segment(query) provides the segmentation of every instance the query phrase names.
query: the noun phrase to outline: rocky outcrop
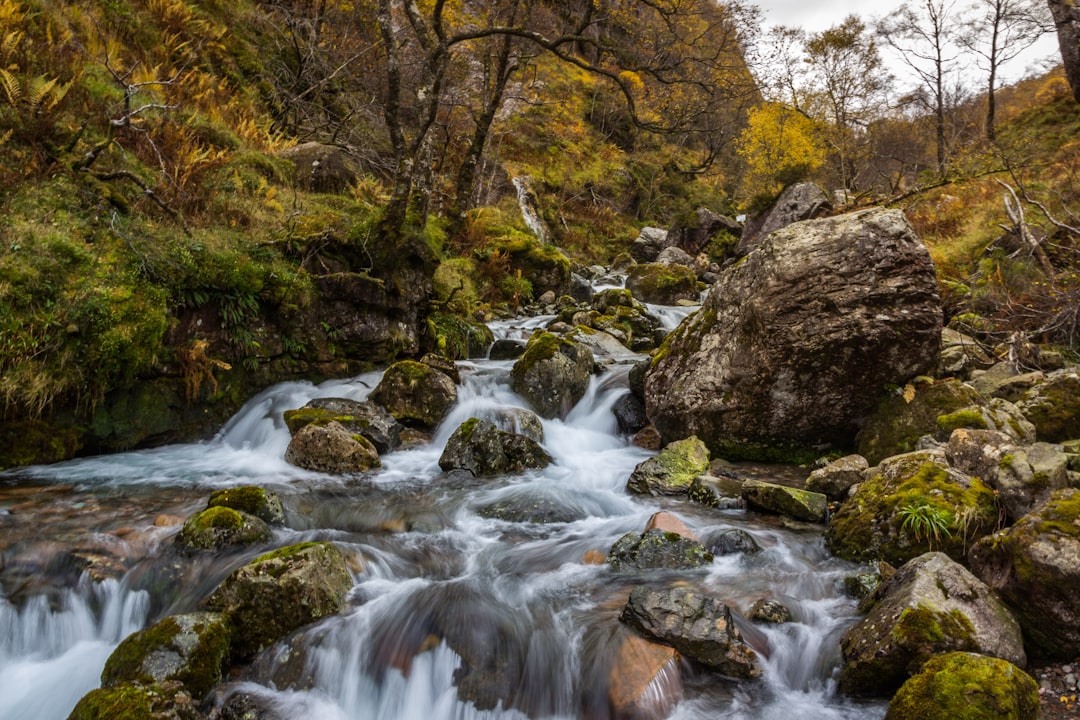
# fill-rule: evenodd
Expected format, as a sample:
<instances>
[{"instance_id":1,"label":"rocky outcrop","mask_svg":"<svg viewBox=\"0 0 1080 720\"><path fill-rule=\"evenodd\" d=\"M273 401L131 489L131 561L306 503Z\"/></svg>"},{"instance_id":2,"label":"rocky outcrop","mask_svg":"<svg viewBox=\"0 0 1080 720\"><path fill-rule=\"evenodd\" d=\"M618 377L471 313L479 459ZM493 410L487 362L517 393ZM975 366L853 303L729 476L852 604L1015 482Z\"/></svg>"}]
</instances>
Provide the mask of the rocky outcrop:
<instances>
[{"instance_id":1,"label":"rocky outcrop","mask_svg":"<svg viewBox=\"0 0 1080 720\"><path fill-rule=\"evenodd\" d=\"M792 185L784 189L771 208L760 215L747 220L736 249L736 255L741 256L746 255L756 249L769 234L797 222L818 217L832 209L831 203L825 192L816 183L804 182Z\"/></svg>"},{"instance_id":2,"label":"rocky outcrop","mask_svg":"<svg viewBox=\"0 0 1080 720\"><path fill-rule=\"evenodd\" d=\"M668 245L679 248L691 256L696 256L710 249L710 245L721 233L728 237L728 244L732 251L736 242L743 233L743 226L731 218L720 215L702 206L692 214L677 219L667 233L666 240ZM723 253L713 253L718 256ZM717 257L718 262L723 257Z\"/></svg>"},{"instance_id":3,"label":"rocky outcrop","mask_svg":"<svg viewBox=\"0 0 1080 720\"><path fill-rule=\"evenodd\" d=\"M621 621L630 625L650 638L672 646L683 655L728 676L748 679L757 677L762 673L755 652L743 642L741 634L733 623L730 609L717 599L686 587L656 589L639 585L633 589L620 617Z\"/></svg>"},{"instance_id":4,"label":"rocky outcrop","mask_svg":"<svg viewBox=\"0 0 1080 720\"><path fill-rule=\"evenodd\" d=\"M664 305L675 305L682 300L692 301L698 298L697 275L693 269L684 265L672 264L648 263L636 265L629 270L625 283L626 287L636 299L648 303Z\"/></svg>"},{"instance_id":5,"label":"rocky outcrop","mask_svg":"<svg viewBox=\"0 0 1080 720\"><path fill-rule=\"evenodd\" d=\"M1022 667L1027 664L1019 624L992 591L966 569L943 554L934 552L922 555L900 568L876 593L880 599L867 615L846 631L841 640L843 660L840 682L843 691L858 695L889 696L910 676L916 673L932 655L956 651L970 651L1001 658Z\"/></svg>"},{"instance_id":6,"label":"rocky outcrop","mask_svg":"<svg viewBox=\"0 0 1080 720\"><path fill-rule=\"evenodd\" d=\"M227 614L235 630L232 647L234 660L249 660L255 653L298 628L339 612L343 606L345 595L352 586L352 579L341 552L333 544L325 542L310 542L286 547L260 556L232 573L202 604L205 608Z\"/></svg>"},{"instance_id":7,"label":"rocky outcrop","mask_svg":"<svg viewBox=\"0 0 1080 720\"><path fill-rule=\"evenodd\" d=\"M846 499L852 486L862 481L869 466L868 461L860 455L850 455L838 459L821 468L812 471L805 484L805 489L810 492L824 494L829 500L840 501Z\"/></svg>"},{"instance_id":8,"label":"rocky outcrop","mask_svg":"<svg viewBox=\"0 0 1080 720\"><path fill-rule=\"evenodd\" d=\"M1027 391L1017 404L1024 416L1034 424L1039 440L1051 442L1060 442L1080 438L1080 371L1073 369L1051 373Z\"/></svg>"},{"instance_id":9,"label":"rocky outcrop","mask_svg":"<svg viewBox=\"0 0 1080 720\"><path fill-rule=\"evenodd\" d=\"M955 652L934 657L927 662L919 673L909 678L891 700L884 720L955 720L959 718L1008 718L1012 720L1037 720L1041 717L1039 685L1019 667L1007 661L973 653Z\"/></svg>"},{"instance_id":10,"label":"rocky outcrop","mask_svg":"<svg viewBox=\"0 0 1080 720\"><path fill-rule=\"evenodd\" d=\"M387 368L379 384L374 388L369 397L374 402L384 407L395 419L404 424L424 428L433 428L447 415L458 397L455 383L445 374L427 365L413 361L400 361Z\"/></svg>"},{"instance_id":11,"label":"rocky outcrop","mask_svg":"<svg viewBox=\"0 0 1080 720\"><path fill-rule=\"evenodd\" d=\"M175 545L184 552L217 551L231 547L239 547L271 540L272 533L267 523L257 517L226 507L214 506L192 516L186 521L174 540Z\"/></svg>"},{"instance_id":12,"label":"rocky outcrop","mask_svg":"<svg viewBox=\"0 0 1080 720\"><path fill-rule=\"evenodd\" d=\"M214 491L210 496L207 503L207 508L221 506L244 512L260 519L270 525L283 525L285 521L284 511L281 500L277 493L255 486L238 486Z\"/></svg>"},{"instance_id":13,"label":"rocky outcrop","mask_svg":"<svg viewBox=\"0 0 1080 720\"><path fill-rule=\"evenodd\" d=\"M660 252L670 244L667 238L668 232L660 228L646 227L641 229L630 250L631 258L640 263L650 263L655 261Z\"/></svg>"},{"instance_id":14,"label":"rocky outcrop","mask_svg":"<svg viewBox=\"0 0 1080 720\"><path fill-rule=\"evenodd\" d=\"M743 481L742 496L749 508L765 512L789 516L795 519L818 523L825 522L828 511L828 498L822 494L753 479Z\"/></svg>"},{"instance_id":15,"label":"rocky outcrop","mask_svg":"<svg viewBox=\"0 0 1080 720\"><path fill-rule=\"evenodd\" d=\"M666 339L647 374L645 397L648 416L667 440L698 434L714 454L729 457L771 458L818 456L811 448L826 445L850 446L861 421L878 403L884 386L901 384L936 367L941 334L941 311L933 263L900 211L876 209L793 225L773 234L742 263L728 270L712 288L701 310L688 318Z\"/></svg>"},{"instance_id":16,"label":"rocky outcrop","mask_svg":"<svg viewBox=\"0 0 1080 720\"><path fill-rule=\"evenodd\" d=\"M584 395L594 369L594 357L589 347L540 330L532 335L523 354L515 363L511 371L511 386L514 391L525 397L542 418L565 418L573 407Z\"/></svg>"},{"instance_id":17,"label":"rocky outcrop","mask_svg":"<svg viewBox=\"0 0 1080 720\"><path fill-rule=\"evenodd\" d=\"M975 573L999 594L1016 614L1023 628L1025 639L1033 654L1047 658L1070 659L1080 654L1080 555L1080 490L1068 489L1055 492L1048 502L1022 518L1012 527L986 537L971 548L968 558Z\"/></svg>"},{"instance_id":18,"label":"rocky outcrop","mask_svg":"<svg viewBox=\"0 0 1080 720\"><path fill-rule=\"evenodd\" d=\"M313 423L304 426L292 438L286 450L285 459L289 463L312 471L336 474L340 473L362 472L382 466L377 450L364 436L351 432L336 421L331 421L324 425Z\"/></svg>"},{"instance_id":19,"label":"rocky outcrop","mask_svg":"<svg viewBox=\"0 0 1080 720\"><path fill-rule=\"evenodd\" d=\"M657 455L644 461L635 467L627 483L627 491L639 495L686 495L694 478L706 472L709 466L709 453L703 442L694 436L686 439L673 442L664 447Z\"/></svg>"},{"instance_id":20,"label":"rocky outcrop","mask_svg":"<svg viewBox=\"0 0 1080 720\"><path fill-rule=\"evenodd\" d=\"M471 418L458 427L448 441L439 459L439 467L445 471L454 470L466 470L478 477L493 476L521 472L528 469L542 469L554 460L536 441L524 435L504 431L497 428L492 422Z\"/></svg>"}]
</instances>

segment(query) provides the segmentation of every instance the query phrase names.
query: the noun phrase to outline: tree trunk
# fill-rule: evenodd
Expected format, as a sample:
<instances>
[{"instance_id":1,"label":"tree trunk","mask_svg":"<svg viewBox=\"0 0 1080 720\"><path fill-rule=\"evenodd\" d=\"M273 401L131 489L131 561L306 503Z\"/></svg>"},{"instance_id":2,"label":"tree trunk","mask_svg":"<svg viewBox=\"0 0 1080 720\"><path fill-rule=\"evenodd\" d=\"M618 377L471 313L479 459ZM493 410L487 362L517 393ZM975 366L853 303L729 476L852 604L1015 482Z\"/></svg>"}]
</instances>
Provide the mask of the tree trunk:
<instances>
[{"instance_id":1,"label":"tree trunk","mask_svg":"<svg viewBox=\"0 0 1080 720\"><path fill-rule=\"evenodd\" d=\"M1047 0L1057 29L1058 39L1066 76L1076 101L1080 103L1080 7L1075 0Z\"/></svg>"}]
</instances>

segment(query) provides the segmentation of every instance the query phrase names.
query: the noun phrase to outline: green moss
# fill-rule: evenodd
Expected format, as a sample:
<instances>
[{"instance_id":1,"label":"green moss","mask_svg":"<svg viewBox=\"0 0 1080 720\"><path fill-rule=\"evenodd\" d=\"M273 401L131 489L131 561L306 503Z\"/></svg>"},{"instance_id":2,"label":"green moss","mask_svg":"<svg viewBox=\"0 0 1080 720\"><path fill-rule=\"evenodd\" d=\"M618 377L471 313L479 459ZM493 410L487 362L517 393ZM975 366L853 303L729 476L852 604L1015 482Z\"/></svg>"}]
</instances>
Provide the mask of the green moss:
<instances>
[{"instance_id":1,"label":"green moss","mask_svg":"<svg viewBox=\"0 0 1080 720\"><path fill-rule=\"evenodd\" d=\"M1034 720L1040 716L1039 688L1034 679L1007 661L966 652L953 652L931 658L917 675L908 680L893 697L886 715L886 720L983 720L987 718L999 718L1011 720Z\"/></svg>"},{"instance_id":2,"label":"green moss","mask_svg":"<svg viewBox=\"0 0 1080 720\"><path fill-rule=\"evenodd\" d=\"M457 315L446 313L437 313L429 316L427 320L428 338L432 350L452 360L483 356L494 341L492 331L485 325L473 322Z\"/></svg>"},{"instance_id":3,"label":"green moss","mask_svg":"<svg viewBox=\"0 0 1080 720\"><path fill-rule=\"evenodd\" d=\"M182 547L197 550L215 550L230 545L244 545L268 540L271 536L269 528L261 519L224 506L213 506L187 519L175 541Z\"/></svg>"},{"instance_id":4,"label":"green moss","mask_svg":"<svg viewBox=\"0 0 1080 720\"><path fill-rule=\"evenodd\" d=\"M1015 459L1014 455L1010 453L1003 455L998 465L1000 469L1005 470L1011 467Z\"/></svg>"},{"instance_id":5,"label":"green moss","mask_svg":"<svg viewBox=\"0 0 1080 720\"><path fill-rule=\"evenodd\" d=\"M213 506L193 517L190 521L193 528L201 530L215 529L238 530L243 526L245 521L242 515L231 507Z\"/></svg>"},{"instance_id":6,"label":"green moss","mask_svg":"<svg viewBox=\"0 0 1080 720\"><path fill-rule=\"evenodd\" d=\"M955 412L939 416L936 420L939 429L947 435L951 434L953 430L960 428L966 428L984 430L988 428L987 423L981 412L976 409L966 409Z\"/></svg>"},{"instance_id":7,"label":"green moss","mask_svg":"<svg viewBox=\"0 0 1080 720\"><path fill-rule=\"evenodd\" d=\"M80 700L69 716L68 720L154 720L155 693L152 689L130 685L111 688L101 688L91 691Z\"/></svg>"},{"instance_id":8,"label":"green moss","mask_svg":"<svg viewBox=\"0 0 1080 720\"><path fill-rule=\"evenodd\" d=\"M1058 492L1051 496L1051 500L1038 511L1039 521L1032 530L1037 534L1057 533L1075 538L1080 538L1080 492Z\"/></svg>"},{"instance_id":9,"label":"green moss","mask_svg":"<svg viewBox=\"0 0 1080 720\"><path fill-rule=\"evenodd\" d=\"M222 489L214 492L209 496L208 507L222 506L241 511L258 516L267 503L267 494L264 489L256 486L244 486L240 487Z\"/></svg>"},{"instance_id":10,"label":"green moss","mask_svg":"<svg viewBox=\"0 0 1080 720\"><path fill-rule=\"evenodd\" d=\"M952 650L966 650L975 648L974 628L969 618L957 609L944 613L938 612L920 603L917 607L905 609L898 619L893 631L894 638L912 647L945 648Z\"/></svg>"},{"instance_id":11,"label":"green moss","mask_svg":"<svg viewBox=\"0 0 1080 720\"><path fill-rule=\"evenodd\" d=\"M544 331L532 333L523 353L514 364L513 372L517 374L525 374L538 363L553 358L561 346L570 345L568 341L555 334Z\"/></svg>"},{"instance_id":12,"label":"green moss","mask_svg":"<svg viewBox=\"0 0 1080 720\"><path fill-rule=\"evenodd\" d=\"M306 550L318 546L330 546L334 551L338 551L335 545L327 542L310 541L291 545L276 549L258 556L249 563L249 565L273 561L286 560L296 556Z\"/></svg>"}]
</instances>

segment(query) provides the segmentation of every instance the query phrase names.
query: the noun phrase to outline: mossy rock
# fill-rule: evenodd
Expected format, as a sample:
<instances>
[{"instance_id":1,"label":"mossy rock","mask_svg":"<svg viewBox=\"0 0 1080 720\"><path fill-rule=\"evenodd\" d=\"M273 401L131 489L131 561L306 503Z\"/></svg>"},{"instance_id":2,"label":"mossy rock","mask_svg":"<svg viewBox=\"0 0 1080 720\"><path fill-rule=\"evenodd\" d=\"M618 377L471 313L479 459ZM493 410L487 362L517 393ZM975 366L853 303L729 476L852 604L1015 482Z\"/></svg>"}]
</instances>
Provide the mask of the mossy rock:
<instances>
[{"instance_id":1,"label":"mossy rock","mask_svg":"<svg viewBox=\"0 0 1080 720\"><path fill-rule=\"evenodd\" d=\"M317 472L332 473L355 473L381 467L381 462L376 448L367 438L360 434L351 432L335 420L326 424L310 423L295 434L287 447L284 459L290 464Z\"/></svg>"},{"instance_id":2,"label":"mossy rock","mask_svg":"<svg viewBox=\"0 0 1080 720\"><path fill-rule=\"evenodd\" d=\"M956 380L949 380L944 382L914 384L915 394L909 403L901 392L889 393L882 401L875 412L863 425L856 438L857 451L873 466L888 457L914 451L920 438L926 435L933 435L939 432L938 417L959 411L972 406L985 404L986 400L972 387Z\"/></svg>"},{"instance_id":3,"label":"mossy rock","mask_svg":"<svg viewBox=\"0 0 1080 720\"><path fill-rule=\"evenodd\" d=\"M285 547L260 556L232 573L203 603L204 608L228 615L235 630L232 647L234 660L247 661L260 650L303 626L338 613L344 606L344 600L353 583L343 555L333 544L326 542L310 542Z\"/></svg>"},{"instance_id":4,"label":"mossy rock","mask_svg":"<svg viewBox=\"0 0 1080 720\"><path fill-rule=\"evenodd\" d=\"M969 477L949 468L940 452L922 451L890 458L880 466L877 475L859 485L854 495L846 500L831 517L826 533L826 543L830 551L842 558L862 562L884 560L898 566L925 552L939 550L960 562L971 544L993 530L997 523L998 507L995 494L978 479Z\"/></svg>"},{"instance_id":5,"label":"mossy rock","mask_svg":"<svg viewBox=\"0 0 1080 720\"><path fill-rule=\"evenodd\" d=\"M1080 437L1080 372L1074 369L1052 373L1025 393L1023 397L1017 404L1023 414L1035 425L1039 440L1050 442L1062 442Z\"/></svg>"},{"instance_id":6,"label":"mossy rock","mask_svg":"<svg viewBox=\"0 0 1080 720\"><path fill-rule=\"evenodd\" d=\"M187 520L173 542L180 548L187 551L217 551L229 547L240 547L268 541L272 538L272 532L266 522L255 516L225 506L214 506L200 512Z\"/></svg>"},{"instance_id":7,"label":"mossy rock","mask_svg":"<svg viewBox=\"0 0 1080 720\"><path fill-rule=\"evenodd\" d=\"M929 660L920 672L905 682L890 703L884 720L985 720L989 718L1004 720L1037 720L1040 716L1039 686L1034 679L1018 667L1004 660L966 652L955 652L937 656Z\"/></svg>"},{"instance_id":8,"label":"mossy rock","mask_svg":"<svg viewBox=\"0 0 1080 720\"><path fill-rule=\"evenodd\" d=\"M817 523L824 523L828 513L828 497L822 494L748 478L742 485L742 497L750 508L761 511L788 516L800 520Z\"/></svg>"},{"instance_id":9,"label":"mossy rock","mask_svg":"<svg viewBox=\"0 0 1080 720\"><path fill-rule=\"evenodd\" d=\"M180 682L196 701L204 697L221 682L229 660L231 630L226 616L218 613L191 613L167 617L151 627L128 636L114 651L107 660L101 675L102 687L109 688L131 683L150 685L172 681Z\"/></svg>"},{"instance_id":10,"label":"mossy rock","mask_svg":"<svg viewBox=\"0 0 1080 720\"><path fill-rule=\"evenodd\" d=\"M540 416L546 418L564 418L584 395L593 372L595 360L591 350L586 346L545 331L537 331L531 336L522 355L516 361L511 371L511 386L514 391L525 397Z\"/></svg>"},{"instance_id":11,"label":"mossy rock","mask_svg":"<svg viewBox=\"0 0 1080 720\"><path fill-rule=\"evenodd\" d=\"M938 439L942 441L948 440L955 429L991 430L1004 433L1018 442L1030 444L1036 442L1036 427L1025 418L1019 408L1011 402L997 398L992 398L984 405L974 405L937 417Z\"/></svg>"},{"instance_id":12,"label":"mossy rock","mask_svg":"<svg viewBox=\"0 0 1080 720\"><path fill-rule=\"evenodd\" d=\"M450 411L457 399L457 388L449 377L425 364L414 361L400 361L387 368L380 382L369 396L370 400L383 406L395 419L406 425L430 429L435 427Z\"/></svg>"},{"instance_id":13,"label":"mossy rock","mask_svg":"<svg viewBox=\"0 0 1080 720\"><path fill-rule=\"evenodd\" d=\"M440 468L445 471L461 469L467 470L477 477L494 476L520 472L530 469L542 469L554 460L535 440L522 434L512 433L498 429L492 422L471 418L457 428L448 441L439 461Z\"/></svg>"},{"instance_id":14,"label":"mossy rock","mask_svg":"<svg viewBox=\"0 0 1080 720\"><path fill-rule=\"evenodd\" d=\"M361 435L371 442L379 454L391 452L400 445L402 425L381 406L369 401L357 401L345 398L317 398L310 401L302 408L287 410L283 413L284 420L291 433L295 435L307 425L325 426L331 422L337 422L352 433Z\"/></svg>"},{"instance_id":15,"label":"mossy rock","mask_svg":"<svg viewBox=\"0 0 1080 720\"><path fill-rule=\"evenodd\" d=\"M205 716L197 710L197 703L178 681L161 685L149 685L126 684L108 688L98 688L83 696L69 715L67 720L202 720Z\"/></svg>"},{"instance_id":16,"label":"mossy rock","mask_svg":"<svg viewBox=\"0 0 1080 720\"><path fill-rule=\"evenodd\" d=\"M244 512L259 518L270 525L283 525L285 520L283 507L280 498L277 494L256 486L241 486L217 490L211 494L207 504L207 508L221 506Z\"/></svg>"},{"instance_id":17,"label":"mossy rock","mask_svg":"<svg viewBox=\"0 0 1080 720\"><path fill-rule=\"evenodd\" d=\"M675 305L681 300L694 300L698 299L697 276L692 268L682 265L669 265L657 263L650 263L629 267L625 285L635 298L644 302L662 305Z\"/></svg>"},{"instance_id":18,"label":"mossy rock","mask_svg":"<svg viewBox=\"0 0 1080 720\"><path fill-rule=\"evenodd\" d=\"M691 569L708 565L713 561L713 556L702 543L674 532L653 529L640 534L636 533L628 533L620 538L611 548L606 561L614 570Z\"/></svg>"},{"instance_id":19,"label":"mossy rock","mask_svg":"<svg viewBox=\"0 0 1080 720\"><path fill-rule=\"evenodd\" d=\"M704 443L695 436L670 443L655 456L644 461L636 466L627 483L627 491L639 495L687 495L695 478L706 473L709 467L710 455Z\"/></svg>"},{"instance_id":20,"label":"mossy rock","mask_svg":"<svg viewBox=\"0 0 1080 720\"><path fill-rule=\"evenodd\" d=\"M424 345L430 351L439 353L452 360L484 357L494 342L494 335L488 326L461 316L447 313L438 313L428 316L427 323L428 334Z\"/></svg>"}]
</instances>

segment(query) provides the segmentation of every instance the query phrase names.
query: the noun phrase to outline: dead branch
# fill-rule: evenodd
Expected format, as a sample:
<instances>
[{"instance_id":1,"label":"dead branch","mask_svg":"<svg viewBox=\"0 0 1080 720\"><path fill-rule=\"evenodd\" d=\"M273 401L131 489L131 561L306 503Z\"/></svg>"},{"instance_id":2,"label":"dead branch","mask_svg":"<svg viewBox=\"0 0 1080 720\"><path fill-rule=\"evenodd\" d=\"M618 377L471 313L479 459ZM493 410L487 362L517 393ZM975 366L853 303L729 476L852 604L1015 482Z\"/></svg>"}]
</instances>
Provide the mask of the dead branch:
<instances>
[{"instance_id":1,"label":"dead branch","mask_svg":"<svg viewBox=\"0 0 1080 720\"><path fill-rule=\"evenodd\" d=\"M1022 205L1014 189L1002 180L994 180L1008 192L1002 196L1006 212L1013 224L1015 229L1022 241L1028 248L1031 255L1035 257L1047 278L1053 279L1056 273L1039 241L1033 235L1025 219Z\"/></svg>"}]
</instances>

